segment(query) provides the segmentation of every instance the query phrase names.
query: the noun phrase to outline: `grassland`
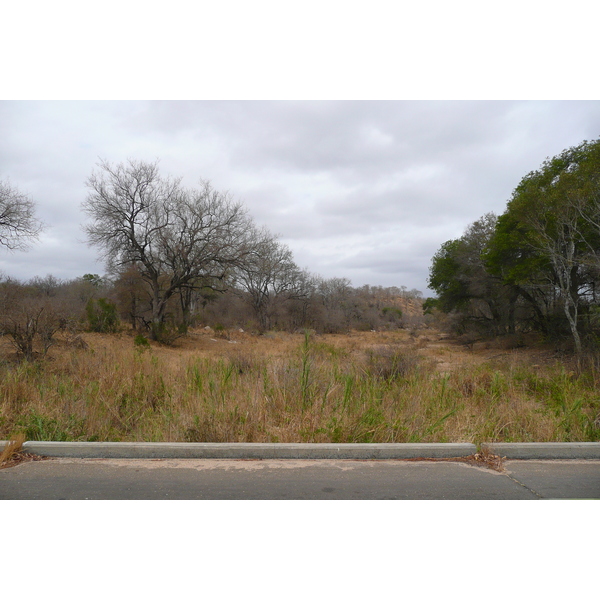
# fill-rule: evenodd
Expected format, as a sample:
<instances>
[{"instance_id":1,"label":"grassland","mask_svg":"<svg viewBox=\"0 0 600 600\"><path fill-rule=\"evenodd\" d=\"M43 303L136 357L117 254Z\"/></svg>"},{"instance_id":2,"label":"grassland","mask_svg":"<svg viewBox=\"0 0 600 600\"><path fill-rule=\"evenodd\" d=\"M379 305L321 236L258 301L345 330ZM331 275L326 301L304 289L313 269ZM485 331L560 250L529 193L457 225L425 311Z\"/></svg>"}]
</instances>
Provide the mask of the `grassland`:
<instances>
[{"instance_id":1,"label":"grassland","mask_svg":"<svg viewBox=\"0 0 600 600\"><path fill-rule=\"evenodd\" d=\"M0 440L21 433L29 440L228 442L395 442L600 441L600 379L595 368L575 367L553 356L551 350L492 350L477 352L439 339L435 331L411 336L407 331L355 333L348 335L277 334L254 336L241 332L214 333L200 330L172 346L135 346L132 334L81 334L87 348L66 339L51 349L46 359L31 362L15 360L5 339L0 350Z\"/></svg>"}]
</instances>

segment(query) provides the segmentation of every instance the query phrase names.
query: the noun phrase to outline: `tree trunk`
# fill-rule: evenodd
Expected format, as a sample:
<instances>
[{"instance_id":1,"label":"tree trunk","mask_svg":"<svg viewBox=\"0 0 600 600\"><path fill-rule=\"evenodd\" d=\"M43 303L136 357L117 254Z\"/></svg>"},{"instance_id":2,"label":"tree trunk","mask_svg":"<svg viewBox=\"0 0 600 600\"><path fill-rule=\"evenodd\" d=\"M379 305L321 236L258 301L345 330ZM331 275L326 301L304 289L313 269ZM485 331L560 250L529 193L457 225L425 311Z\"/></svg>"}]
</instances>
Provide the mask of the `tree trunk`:
<instances>
[{"instance_id":1,"label":"tree trunk","mask_svg":"<svg viewBox=\"0 0 600 600\"><path fill-rule=\"evenodd\" d=\"M582 346L580 336L577 327L578 311L577 307L570 295L566 293L564 301L564 311L570 327L575 346L576 353L579 355L582 351ZM573 314L571 311L572 308Z\"/></svg>"},{"instance_id":2,"label":"tree trunk","mask_svg":"<svg viewBox=\"0 0 600 600\"><path fill-rule=\"evenodd\" d=\"M159 296L158 290L154 290L152 304L151 338L155 341L162 341L164 330L164 322L166 307L166 299Z\"/></svg>"}]
</instances>

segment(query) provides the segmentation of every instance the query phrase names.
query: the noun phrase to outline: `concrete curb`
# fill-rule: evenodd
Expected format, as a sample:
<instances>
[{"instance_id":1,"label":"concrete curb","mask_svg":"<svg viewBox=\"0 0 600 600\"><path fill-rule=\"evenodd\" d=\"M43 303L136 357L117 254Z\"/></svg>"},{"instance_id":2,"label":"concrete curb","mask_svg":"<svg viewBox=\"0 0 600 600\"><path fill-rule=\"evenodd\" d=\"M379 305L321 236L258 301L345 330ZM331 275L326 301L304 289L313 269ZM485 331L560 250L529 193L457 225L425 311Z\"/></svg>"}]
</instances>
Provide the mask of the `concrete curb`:
<instances>
[{"instance_id":1,"label":"concrete curb","mask_svg":"<svg viewBox=\"0 0 600 600\"><path fill-rule=\"evenodd\" d=\"M357 460L423 458L451 458L471 455L477 452L475 444L429 444L425 443L409 444L363 444L299 443L295 444L273 443L199 443L125 442L54 442L28 441L23 444L23 451L48 457L146 459L150 458L243 459L353 459ZM482 449L508 459L600 459L600 442L545 443L482 443ZM0 451L6 445L7 441L0 441Z\"/></svg>"},{"instance_id":2,"label":"concrete curb","mask_svg":"<svg viewBox=\"0 0 600 600\"><path fill-rule=\"evenodd\" d=\"M163 458L258 459L361 459L449 458L472 455L478 450L474 444L361 444L300 443L296 444L262 443L149 443L127 442L48 442L28 441L23 444L23 451L38 455L55 457L90 458Z\"/></svg>"},{"instance_id":3,"label":"concrete curb","mask_svg":"<svg viewBox=\"0 0 600 600\"><path fill-rule=\"evenodd\" d=\"M495 454L508 459L600 459L600 443L596 442L586 442L556 443L552 442L538 443L535 442L531 443L492 443L482 444L482 450L487 450Z\"/></svg>"}]
</instances>

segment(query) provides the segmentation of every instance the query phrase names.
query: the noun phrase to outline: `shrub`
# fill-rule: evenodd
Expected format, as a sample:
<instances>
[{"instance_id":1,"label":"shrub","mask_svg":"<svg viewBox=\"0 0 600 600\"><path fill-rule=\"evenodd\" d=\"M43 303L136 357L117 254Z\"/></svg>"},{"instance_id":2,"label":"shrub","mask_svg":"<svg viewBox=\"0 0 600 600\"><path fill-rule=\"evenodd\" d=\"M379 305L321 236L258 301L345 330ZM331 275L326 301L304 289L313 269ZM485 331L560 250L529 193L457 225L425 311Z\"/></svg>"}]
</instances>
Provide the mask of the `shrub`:
<instances>
[{"instance_id":1,"label":"shrub","mask_svg":"<svg viewBox=\"0 0 600 600\"><path fill-rule=\"evenodd\" d=\"M403 314L401 309L396 307L384 307L382 310L383 315L387 317L391 320L397 320L402 318Z\"/></svg>"},{"instance_id":2,"label":"shrub","mask_svg":"<svg viewBox=\"0 0 600 600\"><path fill-rule=\"evenodd\" d=\"M88 302L86 308L87 320L91 331L103 333L113 333L117 331L119 327L119 322L116 305L112 302L104 298L99 298L95 301L92 297Z\"/></svg>"},{"instance_id":3,"label":"shrub","mask_svg":"<svg viewBox=\"0 0 600 600\"><path fill-rule=\"evenodd\" d=\"M390 381L400 377L406 377L412 374L415 370L419 362L419 358L416 354L404 352L389 346L381 346L369 350L367 354L367 371L374 377L385 380Z\"/></svg>"},{"instance_id":4,"label":"shrub","mask_svg":"<svg viewBox=\"0 0 600 600\"><path fill-rule=\"evenodd\" d=\"M148 339L140 333L135 336L134 341L134 345L137 349L142 350L151 348Z\"/></svg>"},{"instance_id":5,"label":"shrub","mask_svg":"<svg viewBox=\"0 0 600 600\"><path fill-rule=\"evenodd\" d=\"M51 302L36 298L31 298L27 296L15 302L0 315L0 332L9 336L19 355L29 361L40 355L45 355L54 342L54 335L61 328L62 320Z\"/></svg>"}]
</instances>

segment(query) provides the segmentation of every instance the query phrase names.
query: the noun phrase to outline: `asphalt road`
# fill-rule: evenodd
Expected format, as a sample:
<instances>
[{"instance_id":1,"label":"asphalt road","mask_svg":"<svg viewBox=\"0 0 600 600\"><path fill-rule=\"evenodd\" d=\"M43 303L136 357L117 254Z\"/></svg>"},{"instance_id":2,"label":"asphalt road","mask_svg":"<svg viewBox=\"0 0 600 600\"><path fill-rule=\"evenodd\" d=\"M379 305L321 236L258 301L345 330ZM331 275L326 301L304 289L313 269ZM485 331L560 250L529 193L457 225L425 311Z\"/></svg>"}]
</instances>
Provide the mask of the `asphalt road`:
<instances>
[{"instance_id":1,"label":"asphalt road","mask_svg":"<svg viewBox=\"0 0 600 600\"><path fill-rule=\"evenodd\" d=\"M117 499L164 499L254 500L317 499L321 500L430 499L458 500L479 499L600 499L600 460L506 460L503 473L486 468L455 462L384 460L265 460L163 459L86 459L58 458L49 460L23 463L0 470L0 500Z\"/></svg>"}]
</instances>

